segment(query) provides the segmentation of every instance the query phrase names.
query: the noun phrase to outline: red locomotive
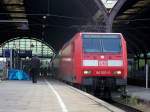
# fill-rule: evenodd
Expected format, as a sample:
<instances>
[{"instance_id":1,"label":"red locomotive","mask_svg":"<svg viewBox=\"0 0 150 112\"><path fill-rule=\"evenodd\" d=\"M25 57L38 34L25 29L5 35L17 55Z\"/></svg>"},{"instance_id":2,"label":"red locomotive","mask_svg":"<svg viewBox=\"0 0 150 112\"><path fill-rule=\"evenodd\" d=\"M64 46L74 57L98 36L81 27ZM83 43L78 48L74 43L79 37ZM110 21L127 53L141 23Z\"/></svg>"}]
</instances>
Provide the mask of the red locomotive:
<instances>
[{"instance_id":1,"label":"red locomotive","mask_svg":"<svg viewBox=\"0 0 150 112\"><path fill-rule=\"evenodd\" d=\"M118 33L94 33L80 32L82 33L77 33L70 41L66 43L60 51L52 62L53 63L53 67L56 73L58 78L63 80L77 85L84 86L92 87L93 90L101 90L106 88L107 91L115 87L125 87L127 82L127 57L126 42L123 37L122 34Z\"/></svg>"}]
</instances>

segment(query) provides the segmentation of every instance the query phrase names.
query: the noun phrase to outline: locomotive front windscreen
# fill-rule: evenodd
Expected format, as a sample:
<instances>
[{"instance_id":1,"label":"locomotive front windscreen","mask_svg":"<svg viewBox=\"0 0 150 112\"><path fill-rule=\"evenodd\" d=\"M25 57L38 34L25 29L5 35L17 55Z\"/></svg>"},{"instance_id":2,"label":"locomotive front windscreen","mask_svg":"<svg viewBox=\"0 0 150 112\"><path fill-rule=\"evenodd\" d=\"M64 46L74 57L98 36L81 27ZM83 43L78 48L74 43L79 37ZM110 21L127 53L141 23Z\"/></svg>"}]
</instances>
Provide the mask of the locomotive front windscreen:
<instances>
[{"instance_id":1,"label":"locomotive front windscreen","mask_svg":"<svg viewBox=\"0 0 150 112\"><path fill-rule=\"evenodd\" d=\"M106 52L116 53L121 52L121 39L119 34L83 34L83 46L84 52L102 52L106 53L104 52L108 53Z\"/></svg>"}]
</instances>

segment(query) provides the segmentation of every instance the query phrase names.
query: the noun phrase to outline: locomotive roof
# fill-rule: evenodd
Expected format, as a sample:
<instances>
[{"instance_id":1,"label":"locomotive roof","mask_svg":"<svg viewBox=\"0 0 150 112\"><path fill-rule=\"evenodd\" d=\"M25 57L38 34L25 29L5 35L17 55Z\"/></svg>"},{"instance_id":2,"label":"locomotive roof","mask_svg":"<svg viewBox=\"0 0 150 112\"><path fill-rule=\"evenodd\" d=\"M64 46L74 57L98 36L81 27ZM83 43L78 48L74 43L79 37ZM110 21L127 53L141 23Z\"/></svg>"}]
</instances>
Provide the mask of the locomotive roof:
<instances>
[{"instance_id":1,"label":"locomotive roof","mask_svg":"<svg viewBox=\"0 0 150 112\"><path fill-rule=\"evenodd\" d=\"M79 32L82 34L116 34L123 35L120 33L108 33L96 32Z\"/></svg>"}]
</instances>

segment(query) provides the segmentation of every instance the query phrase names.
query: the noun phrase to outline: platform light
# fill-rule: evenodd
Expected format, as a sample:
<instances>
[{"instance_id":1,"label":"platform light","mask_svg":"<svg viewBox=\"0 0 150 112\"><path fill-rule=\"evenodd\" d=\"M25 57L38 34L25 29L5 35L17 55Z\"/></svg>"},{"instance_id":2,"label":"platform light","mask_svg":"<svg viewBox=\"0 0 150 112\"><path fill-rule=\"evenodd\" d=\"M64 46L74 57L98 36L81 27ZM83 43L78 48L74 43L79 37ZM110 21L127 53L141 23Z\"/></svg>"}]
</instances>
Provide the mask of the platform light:
<instances>
[{"instance_id":1,"label":"platform light","mask_svg":"<svg viewBox=\"0 0 150 112\"><path fill-rule=\"evenodd\" d=\"M43 19L46 19L47 17L48 16L43 16Z\"/></svg>"}]
</instances>

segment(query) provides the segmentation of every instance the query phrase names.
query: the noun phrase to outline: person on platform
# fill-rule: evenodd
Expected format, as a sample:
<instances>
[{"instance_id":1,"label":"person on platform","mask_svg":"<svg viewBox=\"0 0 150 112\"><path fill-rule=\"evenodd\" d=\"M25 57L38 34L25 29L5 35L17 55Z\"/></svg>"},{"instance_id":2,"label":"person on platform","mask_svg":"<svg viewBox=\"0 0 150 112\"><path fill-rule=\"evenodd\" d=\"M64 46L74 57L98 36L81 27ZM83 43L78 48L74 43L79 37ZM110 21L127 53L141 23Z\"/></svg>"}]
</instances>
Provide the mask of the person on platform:
<instances>
[{"instance_id":1,"label":"person on platform","mask_svg":"<svg viewBox=\"0 0 150 112\"><path fill-rule=\"evenodd\" d=\"M37 83L37 78L39 74L40 66L40 62L39 58L35 55L34 55L31 60L31 69L30 67L31 70L30 71L32 79L33 84L34 83Z\"/></svg>"}]
</instances>

